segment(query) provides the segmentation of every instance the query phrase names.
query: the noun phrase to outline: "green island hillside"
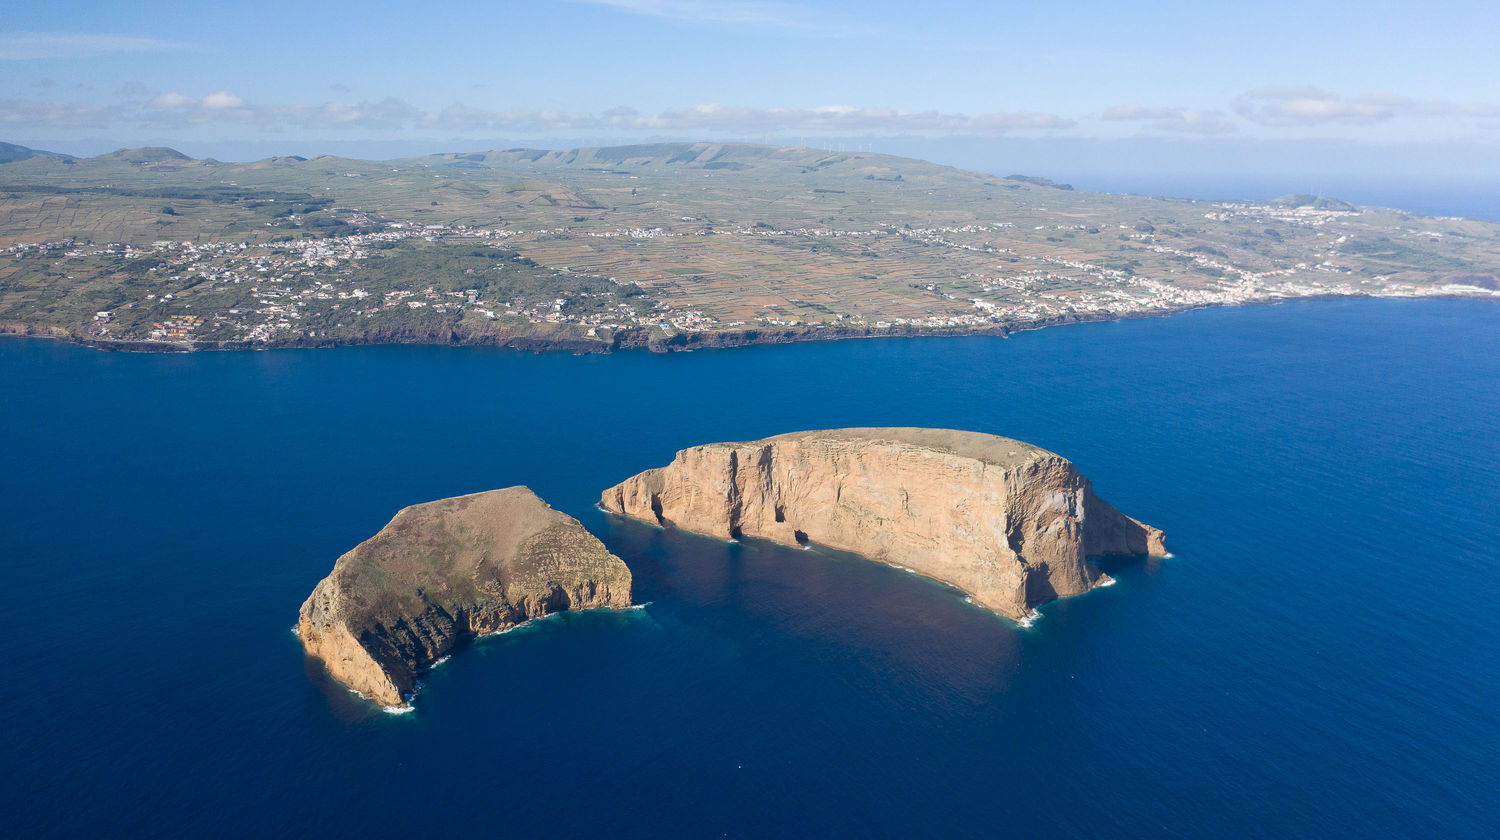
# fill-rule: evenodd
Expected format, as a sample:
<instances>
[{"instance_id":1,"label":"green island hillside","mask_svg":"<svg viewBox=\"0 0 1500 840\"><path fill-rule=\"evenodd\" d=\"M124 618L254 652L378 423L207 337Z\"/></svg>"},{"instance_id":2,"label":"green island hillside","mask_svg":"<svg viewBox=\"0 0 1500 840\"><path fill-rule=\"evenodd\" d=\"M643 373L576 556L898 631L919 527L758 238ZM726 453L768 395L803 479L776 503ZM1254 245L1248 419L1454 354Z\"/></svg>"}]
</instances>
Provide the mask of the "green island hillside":
<instances>
[{"instance_id":1,"label":"green island hillside","mask_svg":"<svg viewBox=\"0 0 1500 840\"><path fill-rule=\"evenodd\" d=\"M0 326L7 332L57 336L102 346L135 349L244 348L398 342L490 344L585 351L632 347L660 349L875 335L1002 333L1057 323L1142 316L1196 307L1327 296L1495 295L1500 287L1500 225L1458 218L1434 218L1315 196L1288 196L1271 202L1209 202L1094 193L1024 175L996 177L899 157L741 144L696 143L560 150L517 149L383 161L283 156L245 164L195 159L165 148L132 149L79 160L9 145L0 165Z\"/></svg>"}]
</instances>

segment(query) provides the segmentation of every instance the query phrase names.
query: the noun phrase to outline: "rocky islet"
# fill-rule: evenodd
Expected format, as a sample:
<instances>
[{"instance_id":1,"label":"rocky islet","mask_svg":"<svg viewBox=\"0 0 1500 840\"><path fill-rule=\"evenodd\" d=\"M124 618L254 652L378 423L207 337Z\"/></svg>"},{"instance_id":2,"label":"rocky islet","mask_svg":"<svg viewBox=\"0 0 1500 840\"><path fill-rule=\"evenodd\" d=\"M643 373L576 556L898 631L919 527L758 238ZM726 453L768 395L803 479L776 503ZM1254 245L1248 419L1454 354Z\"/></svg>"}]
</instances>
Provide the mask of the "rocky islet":
<instances>
[{"instance_id":1,"label":"rocky islet","mask_svg":"<svg viewBox=\"0 0 1500 840\"><path fill-rule=\"evenodd\" d=\"M1163 533L1109 506L1068 459L1022 442L983 433L923 428L855 428L792 433L755 441L707 444L680 450L670 465L640 473L603 492L599 507L611 513L726 539L761 538L792 546L814 543L854 553L953 585L992 612L1025 623L1038 605L1110 582L1090 559L1107 554L1165 554ZM573 517L555 510L526 487L518 486L415 505L401 510L382 530L341 557L302 606L296 630L307 652L323 662L333 678L386 707L403 707L416 689L416 677L467 638L498 632L561 610L629 607L632 573Z\"/></svg>"},{"instance_id":2,"label":"rocky islet","mask_svg":"<svg viewBox=\"0 0 1500 840\"><path fill-rule=\"evenodd\" d=\"M1019 441L975 432L918 428L857 428L793 433L755 441L707 444L679 451L669 466L645 471L604 492L600 504L606 511L726 539L748 536L794 545L812 542L906 568L961 589L979 605L1019 622L1029 620L1035 607L1055 598L1080 594L1109 580L1088 558L1109 554L1165 554L1163 533L1121 513L1094 493L1091 484L1068 459Z\"/></svg>"}]
</instances>

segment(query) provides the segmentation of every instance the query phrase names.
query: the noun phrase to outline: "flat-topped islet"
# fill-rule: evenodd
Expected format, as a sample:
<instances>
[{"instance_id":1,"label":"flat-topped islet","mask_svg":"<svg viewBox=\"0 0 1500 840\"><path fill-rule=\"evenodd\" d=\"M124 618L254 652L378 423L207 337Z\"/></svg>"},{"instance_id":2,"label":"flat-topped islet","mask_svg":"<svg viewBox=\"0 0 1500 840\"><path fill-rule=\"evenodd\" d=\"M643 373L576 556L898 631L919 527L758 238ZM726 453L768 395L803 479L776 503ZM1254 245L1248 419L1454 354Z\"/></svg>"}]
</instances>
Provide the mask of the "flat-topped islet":
<instances>
[{"instance_id":1,"label":"flat-topped islet","mask_svg":"<svg viewBox=\"0 0 1500 840\"><path fill-rule=\"evenodd\" d=\"M630 606L632 577L626 565L572 517L555 510L526 487L518 486L419 504L401 510L381 531L342 556L301 607L297 631L308 653L322 660L335 679L384 706L402 706L414 691L418 672L436 662L464 638L497 632L560 610Z\"/></svg>"},{"instance_id":2,"label":"flat-topped islet","mask_svg":"<svg viewBox=\"0 0 1500 840\"><path fill-rule=\"evenodd\" d=\"M603 492L600 505L609 512L726 539L752 536L790 545L812 542L903 567L968 592L975 603L1016 621L1028 621L1035 607L1060 596L1078 595L1109 580L1088 558L1104 555L1165 555L1163 532L1119 512L1093 492L1090 482L1065 458L1023 442L982 433L929 428L854 428L785 434L756 441L706 444L679 451L670 465L645 471Z\"/></svg>"}]
</instances>

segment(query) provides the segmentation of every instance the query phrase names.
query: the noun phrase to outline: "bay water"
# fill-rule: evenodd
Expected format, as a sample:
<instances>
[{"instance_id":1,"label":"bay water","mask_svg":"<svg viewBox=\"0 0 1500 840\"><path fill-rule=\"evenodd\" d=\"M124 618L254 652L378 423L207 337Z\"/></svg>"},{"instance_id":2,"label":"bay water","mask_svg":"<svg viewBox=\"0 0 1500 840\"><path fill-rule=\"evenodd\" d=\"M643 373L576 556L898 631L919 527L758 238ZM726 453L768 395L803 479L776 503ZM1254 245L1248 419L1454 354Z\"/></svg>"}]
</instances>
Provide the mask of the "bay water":
<instances>
[{"instance_id":1,"label":"bay water","mask_svg":"<svg viewBox=\"0 0 1500 840\"><path fill-rule=\"evenodd\" d=\"M989 338L889 339L659 355L576 356L428 346L164 355L107 353L47 340L0 340L0 807L7 836L414 836L453 832L462 836L1493 837L1500 834L1500 305L1476 300L1359 300L1222 309ZM692 445L817 427L935 425L1017 437L1069 457L1120 510L1165 530L1172 558L1105 560L1116 585L1049 605L1027 630L968 604L957 590L850 556L749 542L732 544L608 518L593 507L603 489ZM291 632L300 603L337 558L411 503L523 483L597 533L633 570L639 610L566 614L463 647L426 677L412 713L392 716L332 683Z\"/></svg>"}]
</instances>

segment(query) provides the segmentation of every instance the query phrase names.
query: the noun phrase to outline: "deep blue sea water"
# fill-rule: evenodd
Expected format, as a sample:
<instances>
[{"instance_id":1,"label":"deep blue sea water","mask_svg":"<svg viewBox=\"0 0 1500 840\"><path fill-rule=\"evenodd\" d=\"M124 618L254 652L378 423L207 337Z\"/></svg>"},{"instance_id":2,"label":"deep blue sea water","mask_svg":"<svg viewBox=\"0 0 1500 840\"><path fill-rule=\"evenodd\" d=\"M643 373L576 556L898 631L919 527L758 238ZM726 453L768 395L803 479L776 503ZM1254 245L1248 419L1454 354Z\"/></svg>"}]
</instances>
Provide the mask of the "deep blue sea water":
<instances>
[{"instance_id":1,"label":"deep blue sea water","mask_svg":"<svg viewBox=\"0 0 1500 840\"><path fill-rule=\"evenodd\" d=\"M178 355L111 354L44 340L0 340L0 818L5 836L615 836L1500 837L1500 305L1477 301L1366 301L1223 309L990 338L865 341L691 353L572 357L474 349L396 347ZM819 427L902 424L959 427L1019 437L1073 458L1106 500L1167 532L1172 559L1111 563L1118 585L1049 606L1029 631L966 604L955 590L857 558L705 539L607 519L592 507L601 489L692 444ZM632 568L643 610L561 616L466 647L429 675L412 714L388 716L329 682L290 632L300 603L337 557L410 503L524 482L598 533Z\"/></svg>"}]
</instances>

